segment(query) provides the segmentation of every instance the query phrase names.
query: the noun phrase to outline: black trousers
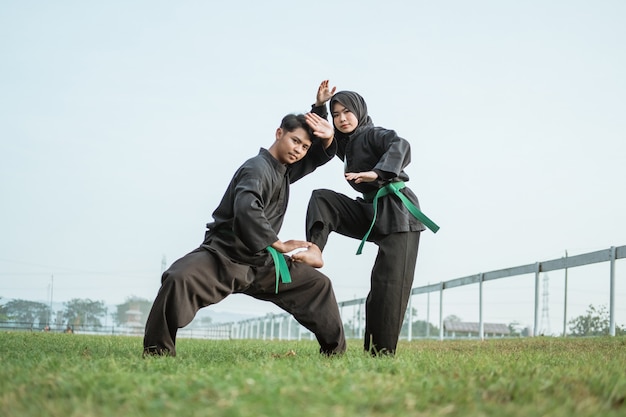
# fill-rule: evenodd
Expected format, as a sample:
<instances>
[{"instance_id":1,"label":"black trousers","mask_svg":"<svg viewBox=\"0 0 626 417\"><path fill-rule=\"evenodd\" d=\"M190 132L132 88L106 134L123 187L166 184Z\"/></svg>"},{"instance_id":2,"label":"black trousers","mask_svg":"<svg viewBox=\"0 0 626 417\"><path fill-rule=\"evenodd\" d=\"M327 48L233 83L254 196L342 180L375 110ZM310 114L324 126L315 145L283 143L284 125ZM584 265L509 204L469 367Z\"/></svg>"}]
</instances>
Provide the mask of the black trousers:
<instances>
[{"instance_id":1,"label":"black trousers","mask_svg":"<svg viewBox=\"0 0 626 417\"><path fill-rule=\"evenodd\" d=\"M389 354L395 353L413 282L420 237L420 231L382 234L374 229L368 240L374 242L378 247L378 253L371 272L371 287L366 300L366 320L364 342L364 349L375 355L380 353ZM307 212L306 226L307 240L317 244L323 251L331 231L361 240L370 226L373 216L373 205L360 200L355 200L331 190L316 190L312 193ZM384 198L394 198L392 195Z\"/></svg>"},{"instance_id":2,"label":"black trousers","mask_svg":"<svg viewBox=\"0 0 626 417\"><path fill-rule=\"evenodd\" d=\"M274 265L255 267L235 263L219 252L201 247L186 255L172 264L162 277L162 284L151 309L145 328L144 349L157 352L166 351L172 356L176 356L175 343L177 330L189 324L199 309L217 303L233 293L243 293L258 299L271 302L292 315L301 324L315 335L320 345L320 352L328 355L345 352L346 346L343 325L330 279L315 268L288 260L292 282L287 284L279 283L279 293L275 293L276 278Z\"/></svg>"}]
</instances>

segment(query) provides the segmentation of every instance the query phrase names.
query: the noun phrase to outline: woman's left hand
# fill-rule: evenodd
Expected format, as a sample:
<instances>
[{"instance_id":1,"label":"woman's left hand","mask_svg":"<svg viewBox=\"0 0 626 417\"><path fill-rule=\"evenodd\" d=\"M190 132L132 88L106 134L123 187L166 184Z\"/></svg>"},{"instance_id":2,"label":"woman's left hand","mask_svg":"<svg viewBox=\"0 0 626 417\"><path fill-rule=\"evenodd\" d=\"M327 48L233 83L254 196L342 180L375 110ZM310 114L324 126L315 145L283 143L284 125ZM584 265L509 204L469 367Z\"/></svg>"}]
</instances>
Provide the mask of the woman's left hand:
<instances>
[{"instance_id":1,"label":"woman's left hand","mask_svg":"<svg viewBox=\"0 0 626 417\"><path fill-rule=\"evenodd\" d=\"M316 99L316 106L320 106L325 104L334 94L336 90L336 87L332 87L330 90L329 84L329 80L323 80L318 88Z\"/></svg>"}]
</instances>

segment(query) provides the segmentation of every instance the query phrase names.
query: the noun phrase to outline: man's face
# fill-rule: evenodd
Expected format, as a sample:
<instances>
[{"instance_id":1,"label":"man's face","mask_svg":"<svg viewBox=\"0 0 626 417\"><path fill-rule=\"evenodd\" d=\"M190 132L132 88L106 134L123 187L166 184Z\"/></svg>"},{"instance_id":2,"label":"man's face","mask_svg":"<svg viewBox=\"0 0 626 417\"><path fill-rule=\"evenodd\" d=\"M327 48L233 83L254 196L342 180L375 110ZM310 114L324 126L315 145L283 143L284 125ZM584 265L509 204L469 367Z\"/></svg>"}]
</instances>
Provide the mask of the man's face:
<instances>
[{"instance_id":1,"label":"man's face","mask_svg":"<svg viewBox=\"0 0 626 417\"><path fill-rule=\"evenodd\" d=\"M311 140L307 132L302 128L297 128L293 131L289 132L279 127L276 132L276 142L272 154L278 161L284 164L292 164L300 160L305 156L311 145Z\"/></svg>"}]
</instances>

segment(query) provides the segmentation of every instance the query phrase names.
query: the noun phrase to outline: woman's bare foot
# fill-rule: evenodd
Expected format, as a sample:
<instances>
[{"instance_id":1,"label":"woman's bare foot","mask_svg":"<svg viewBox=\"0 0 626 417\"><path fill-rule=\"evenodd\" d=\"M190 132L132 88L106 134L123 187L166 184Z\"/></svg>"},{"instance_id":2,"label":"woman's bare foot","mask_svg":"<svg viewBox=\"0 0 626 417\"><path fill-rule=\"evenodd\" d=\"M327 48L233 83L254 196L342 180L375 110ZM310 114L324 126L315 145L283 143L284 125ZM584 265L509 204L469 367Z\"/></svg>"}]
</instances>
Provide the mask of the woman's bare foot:
<instances>
[{"instance_id":1,"label":"woman's bare foot","mask_svg":"<svg viewBox=\"0 0 626 417\"><path fill-rule=\"evenodd\" d=\"M318 246L313 244L306 250L298 252L291 256L291 257L294 262L299 262L304 263L311 266L315 268L321 268L324 264L323 262L322 253Z\"/></svg>"}]
</instances>

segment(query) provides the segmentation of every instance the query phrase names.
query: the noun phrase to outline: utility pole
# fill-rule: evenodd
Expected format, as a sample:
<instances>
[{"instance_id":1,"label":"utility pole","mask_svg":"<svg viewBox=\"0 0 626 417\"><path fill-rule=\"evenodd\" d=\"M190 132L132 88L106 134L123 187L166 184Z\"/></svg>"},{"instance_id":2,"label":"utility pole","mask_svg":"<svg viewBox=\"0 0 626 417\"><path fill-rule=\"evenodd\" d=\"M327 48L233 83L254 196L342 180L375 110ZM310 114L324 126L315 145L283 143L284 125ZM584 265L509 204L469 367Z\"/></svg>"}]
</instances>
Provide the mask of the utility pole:
<instances>
[{"instance_id":1,"label":"utility pole","mask_svg":"<svg viewBox=\"0 0 626 417\"><path fill-rule=\"evenodd\" d=\"M50 294L50 303L48 315L49 315L48 320L48 325L50 325L51 324L53 308L53 284L54 286L53 274L51 275Z\"/></svg>"}]
</instances>

